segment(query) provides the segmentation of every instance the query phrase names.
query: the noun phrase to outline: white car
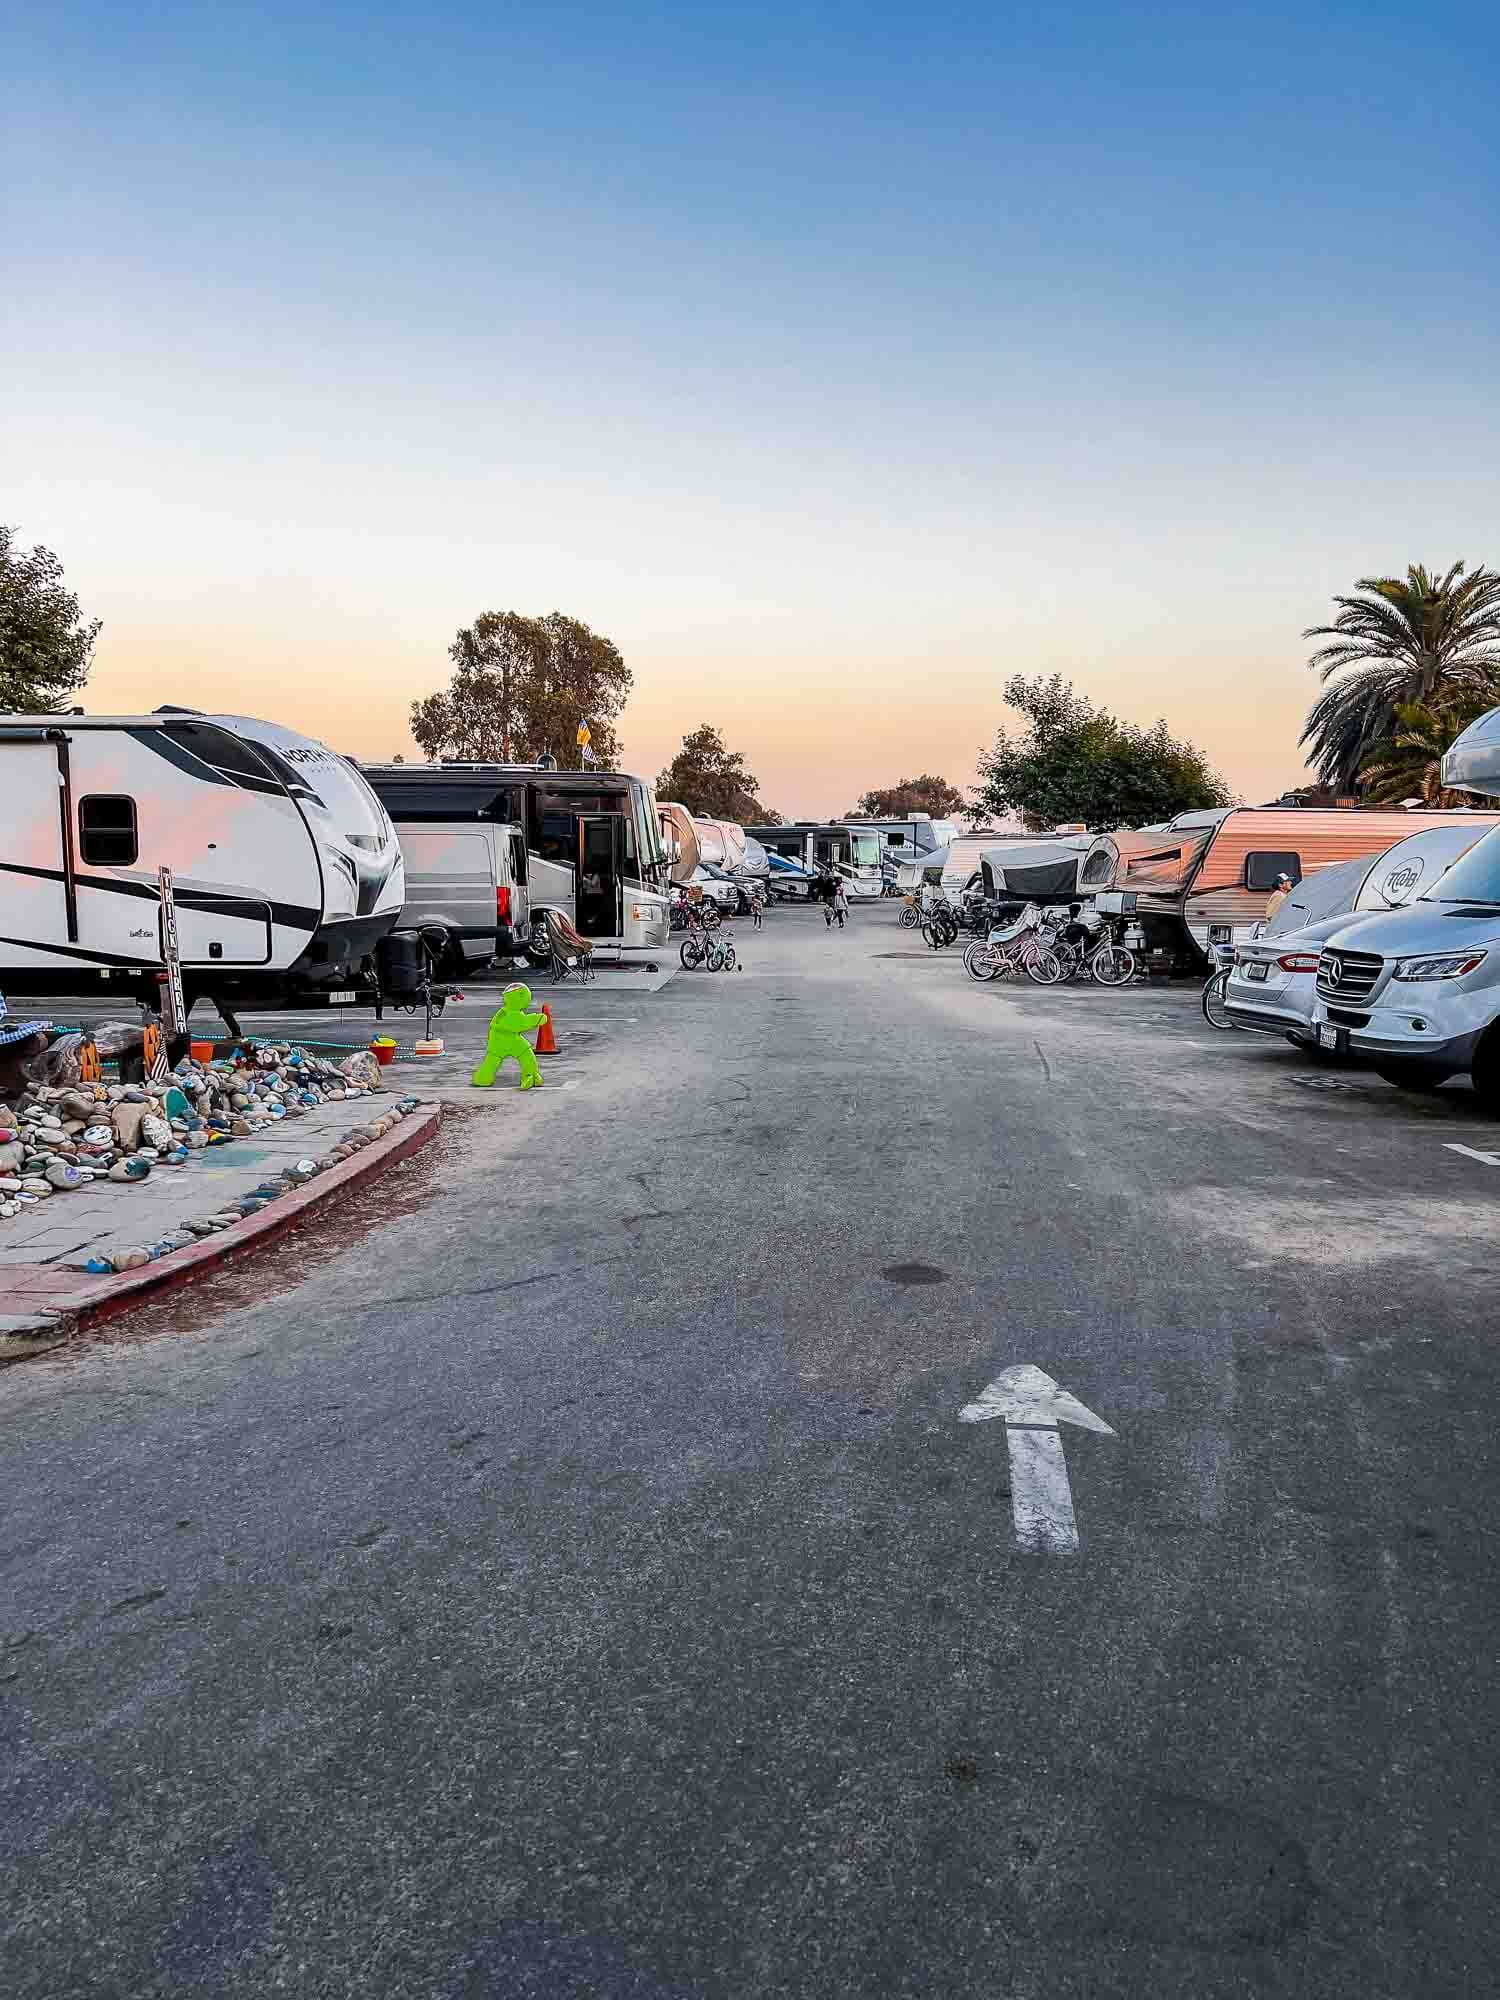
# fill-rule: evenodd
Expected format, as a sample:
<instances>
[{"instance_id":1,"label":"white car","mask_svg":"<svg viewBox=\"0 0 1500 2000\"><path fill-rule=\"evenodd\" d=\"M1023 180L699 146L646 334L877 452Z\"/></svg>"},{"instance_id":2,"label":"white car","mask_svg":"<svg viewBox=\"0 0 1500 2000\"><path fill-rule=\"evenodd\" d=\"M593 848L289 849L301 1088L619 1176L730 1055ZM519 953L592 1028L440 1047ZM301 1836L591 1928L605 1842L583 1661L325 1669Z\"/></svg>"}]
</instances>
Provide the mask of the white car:
<instances>
[{"instance_id":1,"label":"white car","mask_svg":"<svg viewBox=\"0 0 1500 2000\"><path fill-rule=\"evenodd\" d=\"M1313 1020L1319 959L1325 940L1355 920L1346 912L1293 932L1239 942L1226 986L1224 1007L1237 1026L1285 1035L1295 1046L1315 1047Z\"/></svg>"}]
</instances>

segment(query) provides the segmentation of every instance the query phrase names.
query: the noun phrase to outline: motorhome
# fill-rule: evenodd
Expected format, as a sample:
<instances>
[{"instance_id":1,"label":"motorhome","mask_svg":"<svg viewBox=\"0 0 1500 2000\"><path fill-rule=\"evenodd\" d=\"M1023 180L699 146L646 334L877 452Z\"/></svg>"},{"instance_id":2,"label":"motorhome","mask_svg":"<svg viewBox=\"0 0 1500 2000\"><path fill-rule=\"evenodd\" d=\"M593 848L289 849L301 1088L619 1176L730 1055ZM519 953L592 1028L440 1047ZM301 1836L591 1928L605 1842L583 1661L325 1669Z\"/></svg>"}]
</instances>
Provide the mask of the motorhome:
<instances>
[{"instance_id":1,"label":"motorhome","mask_svg":"<svg viewBox=\"0 0 1500 2000\"><path fill-rule=\"evenodd\" d=\"M881 818L852 818L848 824L873 830L879 837L882 870L885 886L896 887L898 866L944 848L959 835L957 823L946 819L935 819L928 813L914 813L903 817Z\"/></svg>"},{"instance_id":2,"label":"motorhome","mask_svg":"<svg viewBox=\"0 0 1500 2000\"><path fill-rule=\"evenodd\" d=\"M645 954L665 946L669 931L669 863L661 841L656 800L648 784L626 774L559 770L539 765L455 763L419 765L368 764L363 773L384 804L404 842L411 832L457 831L483 824L507 830L507 850L513 859L509 929L498 908L490 927L498 951L523 948L521 905L532 923L554 909L591 941L627 954ZM464 929L457 898L449 911L456 931Z\"/></svg>"},{"instance_id":3,"label":"motorhome","mask_svg":"<svg viewBox=\"0 0 1500 2000\"><path fill-rule=\"evenodd\" d=\"M1256 807L1189 815L1163 829L1118 832L1095 836L1079 868L1079 889L1086 894L1119 890L1142 926L1150 955L1185 969L1201 965L1214 933L1228 940L1244 937L1263 916L1279 875L1288 873L1294 885L1325 866L1383 852L1398 840L1425 827L1452 823L1452 812Z\"/></svg>"},{"instance_id":4,"label":"motorhome","mask_svg":"<svg viewBox=\"0 0 1500 2000\"><path fill-rule=\"evenodd\" d=\"M184 998L259 1009L339 997L371 973L376 947L397 922L404 898L404 862L391 820L356 766L326 745L272 722L165 707L145 716L11 715L0 717L0 990L159 1003L164 954L158 869L171 869Z\"/></svg>"},{"instance_id":5,"label":"motorhome","mask_svg":"<svg viewBox=\"0 0 1500 2000\"><path fill-rule=\"evenodd\" d=\"M881 860L882 844L878 827L857 822L819 823L803 822L745 827L744 833L758 841L768 854L777 854L811 873L828 868L843 878L850 898L878 898L885 892Z\"/></svg>"}]
</instances>

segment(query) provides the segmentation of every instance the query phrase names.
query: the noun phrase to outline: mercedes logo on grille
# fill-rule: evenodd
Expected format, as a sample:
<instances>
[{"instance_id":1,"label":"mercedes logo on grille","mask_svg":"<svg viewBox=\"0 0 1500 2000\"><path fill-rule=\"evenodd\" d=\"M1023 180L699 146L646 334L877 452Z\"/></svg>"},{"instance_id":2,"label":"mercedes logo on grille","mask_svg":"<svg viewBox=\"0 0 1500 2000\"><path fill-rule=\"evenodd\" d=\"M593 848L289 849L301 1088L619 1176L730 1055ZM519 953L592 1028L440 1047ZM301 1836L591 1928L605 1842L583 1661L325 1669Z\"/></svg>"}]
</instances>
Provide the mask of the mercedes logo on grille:
<instances>
[{"instance_id":1,"label":"mercedes logo on grille","mask_svg":"<svg viewBox=\"0 0 1500 2000\"><path fill-rule=\"evenodd\" d=\"M1327 983L1336 986L1341 982L1343 975L1343 967L1342 962L1337 956L1327 956L1324 960L1324 973Z\"/></svg>"}]
</instances>

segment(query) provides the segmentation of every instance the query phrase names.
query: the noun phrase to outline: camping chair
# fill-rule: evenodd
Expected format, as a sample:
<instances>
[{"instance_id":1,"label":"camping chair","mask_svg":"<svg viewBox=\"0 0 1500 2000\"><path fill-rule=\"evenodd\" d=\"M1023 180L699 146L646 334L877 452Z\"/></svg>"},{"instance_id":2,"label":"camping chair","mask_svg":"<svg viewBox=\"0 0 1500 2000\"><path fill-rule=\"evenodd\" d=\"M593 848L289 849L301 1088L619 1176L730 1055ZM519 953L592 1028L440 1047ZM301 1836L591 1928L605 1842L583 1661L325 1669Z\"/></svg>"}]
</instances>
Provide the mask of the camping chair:
<instances>
[{"instance_id":1,"label":"camping chair","mask_svg":"<svg viewBox=\"0 0 1500 2000\"><path fill-rule=\"evenodd\" d=\"M595 978L593 963L594 945L582 937L571 923L556 910L547 910L545 920L552 976L558 983L570 977L586 984Z\"/></svg>"}]
</instances>

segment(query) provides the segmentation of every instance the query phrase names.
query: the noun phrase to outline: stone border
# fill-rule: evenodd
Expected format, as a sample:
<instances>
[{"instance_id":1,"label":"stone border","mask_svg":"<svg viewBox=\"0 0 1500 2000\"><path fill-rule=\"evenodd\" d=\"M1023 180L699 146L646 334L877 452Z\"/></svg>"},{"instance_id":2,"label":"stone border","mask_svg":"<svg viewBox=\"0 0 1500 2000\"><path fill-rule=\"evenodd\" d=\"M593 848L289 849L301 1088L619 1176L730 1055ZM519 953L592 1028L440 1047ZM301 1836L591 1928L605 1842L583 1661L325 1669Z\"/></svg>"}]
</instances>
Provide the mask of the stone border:
<instances>
[{"instance_id":1,"label":"stone border","mask_svg":"<svg viewBox=\"0 0 1500 2000\"><path fill-rule=\"evenodd\" d=\"M376 1178L383 1171L420 1150L436 1136L442 1120L440 1104L418 1104L391 1132L241 1221L151 1263L116 1274L96 1275L58 1265L12 1267L4 1276L16 1282L10 1296L16 1307L37 1313L37 1336L56 1332L58 1339L37 1339L36 1355L55 1352L76 1334L154 1294L208 1274L232 1258L260 1248L288 1230L329 1199ZM33 1358L22 1352L3 1357L5 1363Z\"/></svg>"}]
</instances>

